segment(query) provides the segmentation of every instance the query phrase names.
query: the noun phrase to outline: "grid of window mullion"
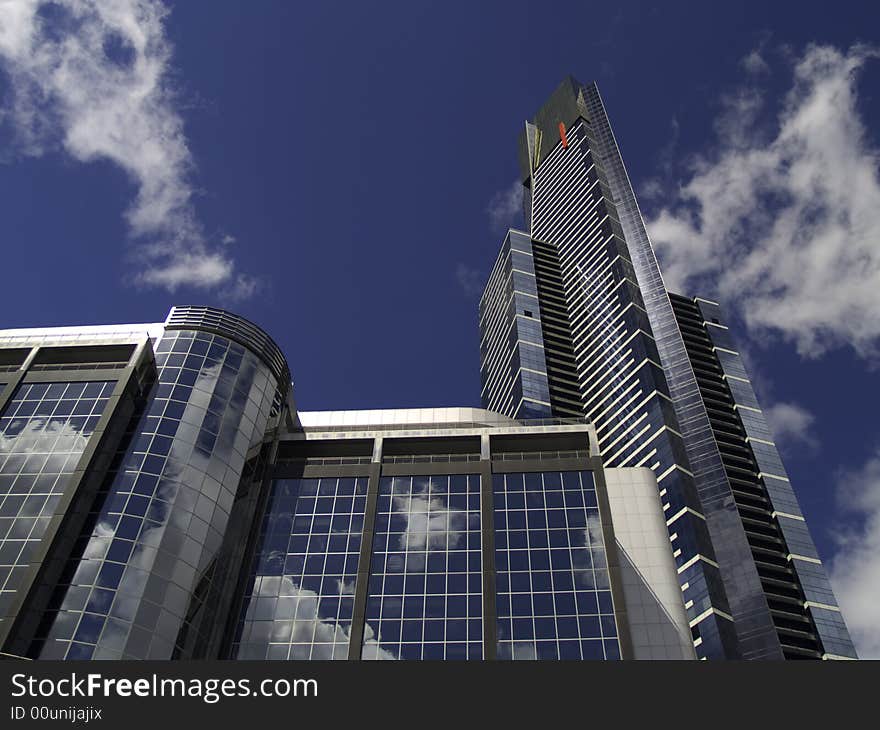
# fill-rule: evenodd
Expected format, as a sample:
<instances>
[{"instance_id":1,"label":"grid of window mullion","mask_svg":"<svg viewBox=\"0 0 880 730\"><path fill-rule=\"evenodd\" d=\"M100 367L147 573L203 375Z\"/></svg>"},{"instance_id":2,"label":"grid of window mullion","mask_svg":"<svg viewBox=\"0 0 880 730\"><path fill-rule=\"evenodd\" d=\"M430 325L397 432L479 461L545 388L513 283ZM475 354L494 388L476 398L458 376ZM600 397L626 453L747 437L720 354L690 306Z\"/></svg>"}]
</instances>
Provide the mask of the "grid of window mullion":
<instances>
[{"instance_id":1,"label":"grid of window mullion","mask_svg":"<svg viewBox=\"0 0 880 730\"><path fill-rule=\"evenodd\" d=\"M67 484L106 405L113 386L111 381L85 382L25 383L20 386L0 417L0 615L5 613L19 586L30 558L42 538Z\"/></svg>"},{"instance_id":2,"label":"grid of window mullion","mask_svg":"<svg viewBox=\"0 0 880 730\"><path fill-rule=\"evenodd\" d=\"M620 658L607 575L607 568L591 472L558 472L496 475L494 480L496 545L499 605L499 658ZM545 569L535 560L544 550L550 563ZM534 542L536 531L546 535L547 548ZM512 513L523 511L523 517L511 522ZM541 586L534 581L540 573L545 573ZM538 513L543 514L543 531L539 529ZM531 628L527 636L523 631L523 621ZM556 657L548 656L547 649L551 646ZM568 566L564 569L559 568L563 558ZM540 595L545 608L537 606ZM547 635L552 624L555 635ZM522 592L528 584L528 597ZM579 582L578 563L582 572ZM549 495L559 492L551 501ZM594 602L595 610L587 612ZM522 530L524 535L514 538Z\"/></svg>"},{"instance_id":3,"label":"grid of window mullion","mask_svg":"<svg viewBox=\"0 0 880 730\"><path fill-rule=\"evenodd\" d=\"M553 549L548 514L548 508L546 491L543 482L543 475L541 475L542 479L542 507L544 515L544 530L547 540L547 549L550 556L550 570L551 584L550 582L551 596L555 598L557 591L556 581L552 563ZM559 642L560 632L557 612L554 607L553 619L555 630L555 639L557 655L561 656L561 647ZM527 531L529 528L528 515L529 511L527 501ZM530 569L530 580L534 573ZM563 514L567 514L567 509L563 509ZM529 550L530 560L531 566L531 550ZM566 519L566 528L567 530L568 524Z\"/></svg>"},{"instance_id":4,"label":"grid of window mullion","mask_svg":"<svg viewBox=\"0 0 880 730\"><path fill-rule=\"evenodd\" d=\"M391 551L391 544L392 534L389 529L384 535L385 541L383 552L385 562L383 566L381 608L381 619L386 615L391 615L393 610L390 604L394 601L399 601L401 605L400 610L401 620L403 616L403 599L402 597L389 600L387 596L387 588L388 580L387 567L388 556ZM386 510L384 495L379 495L378 512L383 513L387 513L390 522L391 510L391 497L388 498L388 506ZM386 614L386 602L389 604L388 609L388 614ZM377 551L374 541L374 553ZM406 592L401 588L401 593ZM376 536L380 535L377 530ZM381 620L378 625L381 627ZM400 634L402 637L402 627Z\"/></svg>"},{"instance_id":5,"label":"grid of window mullion","mask_svg":"<svg viewBox=\"0 0 880 730\"><path fill-rule=\"evenodd\" d=\"M480 558L479 501L479 477L475 475L450 476L386 478L380 486L377 526L373 545L374 557L368 597L363 657L367 659L417 658L425 659L482 658L482 606L481 585L482 567L474 557ZM425 584L416 591L408 584L423 579ZM392 562L402 559L401 570L391 569ZM449 634L453 627L462 630L462 635ZM419 600L417 613L411 606L414 598ZM428 635L429 624L438 635ZM407 633L415 629L419 632L417 636ZM409 531L414 522L418 529ZM418 530L419 521L425 524Z\"/></svg>"},{"instance_id":6,"label":"grid of window mullion","mask_svg":"<svg viewBox=\"0 0 880 730\"><path fill-rule=\"evenodd\" d=\"M316 523L319 517L328 519L327 536L328 544L324 550L321 563L321 590L317 597L317 614L313 623L309 655L309 659L329 658L321 655L330 650L334 658L346 658L348 651L348 640L342 641L339 636L339 628L342 624L341 617L343 598L343 585L338 585L338 596L325 591L324 584L328 575L328 564L331 552L330 538L334 535L332 522L343 514L337 510L340 495L339 490L342 479L321 479L319 483L318 498L322 496L321 488L329 481L335 482L332 505L329 513L319 512L318 501L313 515L307 556L312 555L317 551L312 549L312 536L317 535ZM327 621L331 621L335 627L333 642L318 641L318 629ZM334 616L322 616L320 605L322 601L330 597L336 598L338 602ZM351 523L352 511L348 510L345 515L349 518L345 534L350 537L352 527ZM354 580L355 573L349 575L344 564L341 573L343 583L347 578ZM295 653L298 642L291 641L291 655ZM346 545L343 561L347 561L350 546ZM353 501L358 487L354 487ZM325 500L330 495L323 495Z\"/></svg>"},{"instance_id":7,"label":"grid of window mullion","mask_svg":"<svg viewBox=\"0 0 880 730\"><path fill-rule=\"evenodd\" d=\"M616 658L608 655L608 648L606 644L606 640L612 640L617 644L618 638L616 626L616 615L611 617L614 624L614 631L606 631L606 624L607 618L604 622L600 617L600 630L606 655L606 658ZM607 555L605 555L603 545L602 550L603 561L599 569L605 572L601 573L610 581L610 577L607 562ZM579 475L584 490L596 488L594 484L589 486L583 483L587 476L582 471ZM585 504L584 511L587 522L588 530L595 526L590 524L591 518L587 512ZM595 550L591 548L591 556L593 560L593 568L595 572L597 555ZM611 597L610 588L610 583L605 583L604 588L609 590L609 601ZM598 520L598 512L592 518L594 521ZM572 571L574 580L574 567L572 562ZM568 512L566 509L566 519L568 523Z\"/></svg>"},{"instance_id":8,"label":"grid of window mullion","mask_svg":"<svg viewBox=\"0 0 880 730\"><path fill-rule=\"evenodd\" d=\"M287 514L285 504L270 504L261 533L261 541L251 578L251 588L242 613L240 635L232 653L240 658L299 659L343 659L347 657L357 568L366 495L365 478L330 478L278 480L272 490L284 489L286 485L295 485L296 497L290 517L290 527L285 529L283 565L273 565L271 523L270 517ZM271 615L263 615L264 608L258 604L267 600L272 602ZM338 570L331 567L331 556L335 556ZM328 611L326 601L332 601L334 610ZM350 502L349 506L343 505L342 499ZM327 493L332 483L333 494Z\"/></svg>"},{"instance_id":9,"label":"grid of window mullion","mask_svg":"<svg viewBox=\"0 0 880 730\"><path fill-rule=\"evenodd\" d=\"M570 535L573 528L570 523L570 508L566 507L563 511L565 517L566 529ZM584 635L580 620L577 623L579 641L588 640L594 638L588 635ZM574 562L573 558L570 562L570 571L572 579L572 585L577 586ZM584 483L584 473L577 474L581 487L582 491L586 491L587 487ZM599 625L600 636L603 640L603 652L604 650L604 630L602 622L600 618ZM583 509L585 519L587 526L589 530L589 518L585 502ZM591 549L591 559L593 559L591 567L595 572L595 558L592 553ZM606 659L608 657L606 652Z\"/></svg>"},{"instance_id":10,"label":"grid of window mullion","mask_svg":"<svg viewBox=\"0 0 880 730\"><path fill-rule=\"evenodd\" d=\"M333 518L336 513L335 508L339 490L339 483L336 479L336 484L334 489L333 500L333 505L328 516L331 522L328 528L328 544L323 556L322 568L321 572L322 576L328 575L328 562L330 551L329 536L332 535L332 522ZM318 626L317 620L313 628L309 659L318 659L323 657L318 656L321 650L316 645ZM339 614L339 608L337 609L335 618L338 626ZM313 519L316 519L319 514L316 509ZM321 596L325 595L322 584L322 591ZM342 592L342 588L340 586L340 596ZM343 647L347 650L347 646Z\"/></svg>"}]
</instances>

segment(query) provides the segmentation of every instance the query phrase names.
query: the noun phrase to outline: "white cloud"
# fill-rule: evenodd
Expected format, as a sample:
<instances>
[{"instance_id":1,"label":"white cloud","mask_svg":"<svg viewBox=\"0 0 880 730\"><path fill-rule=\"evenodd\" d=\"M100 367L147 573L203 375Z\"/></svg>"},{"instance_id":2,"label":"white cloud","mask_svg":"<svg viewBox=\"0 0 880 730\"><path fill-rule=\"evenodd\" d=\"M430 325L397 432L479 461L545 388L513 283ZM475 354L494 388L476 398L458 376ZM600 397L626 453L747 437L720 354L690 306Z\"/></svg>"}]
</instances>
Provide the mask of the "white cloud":
<instances>
[{"instance_id":1,"label":"white cloud","mask_svg":"<svg viewBox=\"0 0 880 730\"><path fill-rule=\"evenodd\" d=\"M484 276L482 272L463 263L459 263L456 268L455 276L458 283L464 293L468 296L476 296L482 293L483 281Z\"/></svg>"},{"instance_id":2,"label":"white cloud","mask_svg":"<svg viewBox=\"0 0 880 730\"><path fill-rule=\"evenodd\" d=\"M841 510L851 517L847 524L838 528L838 549L830 565L830 578L860 658L880 659L880 607L877 600L880 595L880 448L874 455L860 469L842 474L838 482L838 496Z\"/></svg>"},{"instance_id":3,"label":"white cloud","mask_svg":"<svg viewBox=\"0 0 880 730\"><path fill-rule=\"evenodd\" d=\"M665 281L672 290L715 293L726 303L739 309L754 334L779 333L796 344L800 355L815 357L834 347L850 344L862 357L876 358L880 336L880 195L879 156L858 113L857 75L869 59L879 56L877 49L856 45L845 52L829 46L810 45L794 63L792 87L783 100L774 128L769 134L758 122L766 98L758 88L745 89L723 98L724 110L716 125L720 143L714 154L696 159L687 178L659 212L647 221L651 237L662 261Z\"/></svg>"},{"instance_id":4,"label":"white cloud","mask_svg":"<svg viewBox=\"0 0 880 730\"><path fill-rule=\"evenodd\" d=\"M666 191L666 187L660 178L650 178L642 182L639 192L639 198L643 200L649 200L662 199Z\"/></svg>"},{"instance_id":5,"label":"white cloud","mask_svg":"<svg viewBox=\"0 0 880 730\"><path fill-rule=\"evenodd\" d=\"M818 443L811 429L816 418L808 410L794 403L779 402L764 410L764 414L768 422L775 442L780 446L803 444L811 448L817 447Z\"/></svg>"},{"instance_id":6,"label":"white cloud","mask_svg":"<svg viewBox=\"0 0 880 730\"><path fill-rule=\"evenodd\" d=\"M235 261L219 246L211 245L194 208L193 161L179 113L175 109L176 95L169 78L172 49L162 26L169 11L160 0L0 0L0 62L8 80L8 101L4 121L12 127L20 154L36 156L59 147L81 163L107 159L124 170L137 188L136 197L126 213L140 272L135 278L143 284L163 287L171 291L186 285L208 288L235 281Z\"/></svg>"},{"instance_id":7,"label":"white cloud","mask_svg":"<svg viewBox=\"0 0 880 730\"><path fill-rule=\"evenodd\" d=\"M489 203L487 212L492 230L498 232L505 231L509 228L520 224L523 213L523 201L524 187L520 181L516 180L504 190L495 193Z\"/></svg>"},{"instance_id":8,"label":"white cloud","mask_svg":"<svg viewBox=\"0 0 880 730\"><path fill-rule=\"evenodd\" d=\"M197 282L204 286L214 286L228 280L232 272L232 263L221 255L204 252L193 254L187 251L181 251L171 255L172 257L165 266L150 269L144 273L142 277L145 283L162 286L172 291L185 284Z\"/></svg>"},{"instance_id":9,"label":"white cloud","mask_svg":"<svg viewBox=\"0 0 880 730\"><path fill-rule=\"evenodd\" d=\"M750 73L757 74L766 73L770 71L770 67L764 59L760 49L755 49L748 54L741 60L741 64L744 69Z\"/></svg>"},{"instance_id":10,"label":"white cloud","mask_svg":"<svg viewBox=\"0 0 880 730\"><path fill-rule=\"evenodd\" d=\"M243 274L238 274L233 282L222 291L224 299L234 301L241 301L252 297L264 289L264 282L256 278Z\"/></svg>"}]
</instances>

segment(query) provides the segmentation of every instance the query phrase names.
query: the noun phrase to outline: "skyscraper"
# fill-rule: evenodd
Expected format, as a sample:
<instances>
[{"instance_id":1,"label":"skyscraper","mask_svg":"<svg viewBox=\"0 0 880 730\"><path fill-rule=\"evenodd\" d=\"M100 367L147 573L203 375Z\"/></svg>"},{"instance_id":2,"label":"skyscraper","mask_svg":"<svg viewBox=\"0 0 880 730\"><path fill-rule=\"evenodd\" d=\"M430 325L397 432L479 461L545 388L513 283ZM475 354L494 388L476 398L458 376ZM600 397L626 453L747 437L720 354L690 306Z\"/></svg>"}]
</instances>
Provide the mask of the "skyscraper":
<instances>
[{"instance_id":1,"label":"skyscraper","mask_svg":"<svg viewBox=\"0 0 880 730\"><path fill-rule=\"evenodd\" d=\"M695 647L700 657L758 659L855 657L854 651L816 551L738 355L715 314L707 319L693 313L713 304L687 305L667 292L596 84L584 85L569 77L561 84L520 135L519 150L527 231L509 231L480 303L482 403L514 418L521 414L584 415L596 426L599 448L607 466L650 467L656 474ZM712 394L725 393L736 435L733 443ZM687 335L693 326L703 331L699 344ZM707 357L716 379L701 373Z\"/></svg>"}]
</instances>

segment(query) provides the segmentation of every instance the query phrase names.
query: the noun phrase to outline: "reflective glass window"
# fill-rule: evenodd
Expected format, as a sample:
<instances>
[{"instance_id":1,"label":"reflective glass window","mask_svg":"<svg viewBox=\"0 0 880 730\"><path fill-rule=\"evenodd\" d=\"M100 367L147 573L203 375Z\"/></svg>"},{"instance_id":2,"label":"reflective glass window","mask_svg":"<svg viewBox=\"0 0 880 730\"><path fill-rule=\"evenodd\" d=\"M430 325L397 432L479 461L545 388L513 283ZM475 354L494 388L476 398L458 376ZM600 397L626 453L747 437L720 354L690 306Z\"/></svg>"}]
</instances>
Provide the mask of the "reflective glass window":
<instances>
[{"instance_id":1,"label":"reflective glass window","mask_svg":"<svg viewBox=\"0 0 880 730\"><path fill-rule=\"evenodd\" d=\"M110 397L114 383L101 381L84 383L25 383L19 386L0 417L0 616L5 613L21 583L26 567L42 538L86 446Z\"/></svg>"},{"instance_id":2,"label":"reflective glass window","mask_svg":"<svg viewBox=\"0 0 880 730\"><path fill-rule=\"evenodd\" d=\"M440 476L386 477L380 480L362 655L363 659L482 659L482 619L480 505L479 475Z\"/></svg>"},{"instance_id":3,"label":"reflective glass window","mask_svg":"<svg viewBox=\"0 0 880 730\"><path fill-rule=\"evenodd\" d=\"M261 530L258 545L232 656L244 659L347 659L349 647L354 597L366 499L367 478L319 478L275 480Z\"/></svg>"},{"instance_id":4,"label":"reflective glass window","mask_svg":"<svg viewBox=\"0 0 880 730\"><path fill-rule=\"evenodd\" d=\"M619 649L602 530L592 472L515 473L494 475L493 481L496 563L498 658L503 659L618 659Z\"/></svg>"}]
</instances>

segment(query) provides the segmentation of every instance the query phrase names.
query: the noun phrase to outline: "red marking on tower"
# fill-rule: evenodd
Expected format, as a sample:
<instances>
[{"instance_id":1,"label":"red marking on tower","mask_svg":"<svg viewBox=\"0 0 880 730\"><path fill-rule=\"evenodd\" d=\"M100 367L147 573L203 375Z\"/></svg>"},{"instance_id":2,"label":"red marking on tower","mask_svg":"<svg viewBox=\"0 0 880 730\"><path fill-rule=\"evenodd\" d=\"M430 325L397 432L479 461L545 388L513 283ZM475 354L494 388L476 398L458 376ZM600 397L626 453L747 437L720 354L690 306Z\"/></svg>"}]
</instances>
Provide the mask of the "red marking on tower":
<instances>
[{"instance_id":1,"label":"red marking on tower","mask_svg":"<svg viewBox=\"0 0 880 730\"><path fill-rule=\"evenodd\" d=\"M565 126L563 122L559 122L559 132L563 147L567 149L568 143Z\"/></svg>"}]
</instances>

